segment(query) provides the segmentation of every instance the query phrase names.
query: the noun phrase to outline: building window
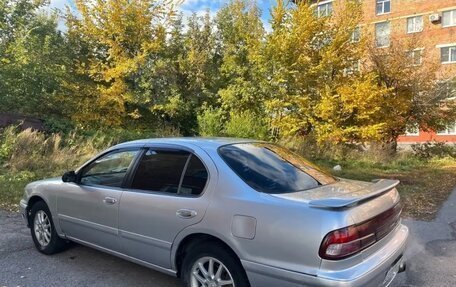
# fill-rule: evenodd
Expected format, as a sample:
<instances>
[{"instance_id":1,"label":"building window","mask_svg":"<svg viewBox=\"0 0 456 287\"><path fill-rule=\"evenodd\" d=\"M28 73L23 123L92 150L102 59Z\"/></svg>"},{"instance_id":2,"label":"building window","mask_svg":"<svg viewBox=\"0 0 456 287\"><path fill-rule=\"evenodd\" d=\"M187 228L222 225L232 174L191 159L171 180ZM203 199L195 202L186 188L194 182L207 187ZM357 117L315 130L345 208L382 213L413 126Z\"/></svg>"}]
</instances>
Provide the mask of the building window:
<instances>
[{"instance_id":1,"label":"building window","mask_svg":"<svg viewBox=\"0 0 456 287\"><path fill-rule=\"evenodd\" d=\"M379 15L386 14L391 12L391 1L389 0L376 0L376 14Z\"/></svg>"},{"instance_id":2,"label":"building window","mask_svg":"<svg viewBox=\"0 0 456 287\"><path fill-rule=\"evenodd\" d=\"M411 67L412 66L418 66L422 64L423 58L423 49L416 49L414 50L408 51L406 52L408 57L409 57Z\"/></svg>"},{"instance_id":3,"label":"building window","mask_svg":"<svg viewBox=\"0 0 456 287\"><path fill-rule=\"evenodd\" d=\"M456 135L456 123L452 124L448 126L444 129L437 132L438 135Z\"/></svg>"},{"instance_id":4,"label":"building window","mask_svg":"<svg viewBox=\"0 0 456 287\"><path fill-rule=\"evenodd\" d=\"M375 26L376 46L379 48L384 47L388 47L390 44L390 33L391 31L390 26L390 22L383 22L379 23L376 23Z\"/></svg>"},{"instance_id":5,"label":"building window","mask_svg":"<svg viewBox=\"0 0 456 287\"><path fill-rule=\"evenodd\" d=\"M446 64L452 63L456 63L456 45L454 46L441 47L441 63Z\"/></svg>"},{"instance_id":6,"label":"building window","mask_svg":"<svg viewBox=\"0 0 456 287\"><path fill-rule=\"evenodd\" d=\"M332 15L333 9L333 0L329 0L331 1L323 1L319 3L318 4L315 8L315 13L317 17L327 17Z\"/></svg>"},{"instance_id":7,"label":"building window","mask_svg":"<svg viewBox=\"0 0 456 287\"><path fill-rule=\"evenodd\" d=\"M456 9L448 11L444 11L442 14L442 25L443 27L447 27L456 26Z\"/></svg>"},{"instance_id":8,"label":"building window","mask_svg":"<svg viewBox=\"0 0 456 287\"><path fill-rule=\"evenodd\" d=\"M443 98L447 100L455 100L456 98L456 80L446 79L448 80L441 80L437 81L437 92L441 98ZM446 107L445 100L441 102L442 107Z\"/></svg>"},{"instance_id":9,"label":"building window","mask_svg":"<svg viewBox=\"0 0 456 287\"><path fill-rule=\"evenodd\" d=\"M360 60L354 60L349 63L348 67L346 67L343 71L345 76L352 75L361 71L361 64Z\"/></svg>"},{"instance_id":10,"label":"building window","mask_svg":"<svg viewBox=\"0 0 456 287\"><path fill-rule=\"evenodd\" d=\"M423 17L421 16L414 16L416 17L411 17L407 18L407 33L413 33L422 32L423 30L424 25L423 24Z\"/></svg>"},{"instance_id":11,"label":"building window","mask_svg":"<svg viewBox=\"0 0 456 287\"><path fill-rule=\"evenodd\" d=\"M356 27L353 31L351 37L351 41L352 43L356 43L360 41L361 36L361 32L360 27Z\"/></svg>"}]
</instances>

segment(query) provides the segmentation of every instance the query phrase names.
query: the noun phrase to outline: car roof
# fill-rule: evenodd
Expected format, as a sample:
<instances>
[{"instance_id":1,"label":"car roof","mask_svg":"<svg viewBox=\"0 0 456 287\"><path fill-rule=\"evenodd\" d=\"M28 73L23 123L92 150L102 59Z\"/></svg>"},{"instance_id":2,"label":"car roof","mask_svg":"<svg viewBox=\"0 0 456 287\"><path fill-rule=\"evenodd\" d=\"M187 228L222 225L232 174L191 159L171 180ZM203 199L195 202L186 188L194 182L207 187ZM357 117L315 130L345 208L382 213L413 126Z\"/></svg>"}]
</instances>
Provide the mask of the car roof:
<instances>
[{"instance_id":1,"label":"car roof","mask_svg":"<svg viewBox=\"0 0 456 287\"><path fill-rule=\"evenodd\" d=\"M114 148L127 147L133 145L162 144L172 144L190 147L191 146L197 146L204 149L209 149L217 148L224 145L231 144L251 142L259 142L258 140L246 139L234 138L212 137L174 137L170 138L158 138L144 139L127 142L116 145Z\"/></svg>"}]
</instances>

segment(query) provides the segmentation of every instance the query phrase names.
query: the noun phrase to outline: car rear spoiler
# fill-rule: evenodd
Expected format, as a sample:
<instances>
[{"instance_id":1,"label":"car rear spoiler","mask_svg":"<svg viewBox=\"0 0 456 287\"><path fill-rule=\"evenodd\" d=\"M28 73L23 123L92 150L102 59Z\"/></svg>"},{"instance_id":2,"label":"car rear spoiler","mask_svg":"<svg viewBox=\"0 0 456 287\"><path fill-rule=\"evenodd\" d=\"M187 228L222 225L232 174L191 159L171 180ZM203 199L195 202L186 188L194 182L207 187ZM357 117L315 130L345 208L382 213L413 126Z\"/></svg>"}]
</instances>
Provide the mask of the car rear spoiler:
<instances>
[{"instance_id":1,"label":"car rear spoiler","mask_svg":"<svg viewBox=\"0 0 456 287\"><path fill-rule=\"evenodd\" d=\"M330 198L313 200L309 201L309 206L317 208L339 209L348 208L357 205L372 199L380 196L386 193L397 186L401 182L398 180L394 180L382 179L377 181L363 191L363 194L357 197L341 198Z\"/></svg>"}]
</instances>

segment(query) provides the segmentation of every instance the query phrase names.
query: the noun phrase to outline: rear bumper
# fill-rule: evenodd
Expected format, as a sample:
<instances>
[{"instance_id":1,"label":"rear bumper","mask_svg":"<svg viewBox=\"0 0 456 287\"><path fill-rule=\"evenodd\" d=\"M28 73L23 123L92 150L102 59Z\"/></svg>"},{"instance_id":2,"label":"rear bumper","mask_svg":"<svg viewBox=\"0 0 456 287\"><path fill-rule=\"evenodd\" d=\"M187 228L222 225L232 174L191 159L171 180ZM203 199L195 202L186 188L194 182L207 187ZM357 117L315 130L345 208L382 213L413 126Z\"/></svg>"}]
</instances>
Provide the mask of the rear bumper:
<instances>
[{"instance_id":1,"label":"rear bumper","mask_svg":"<svg viewBox=\"0 0 456 287\"><path fill-rule=\"evenodd\" d=\"M397 267L404 263L402 256L404 252L409 232L406 226L400 225L391 239L390 242L360 264L344 270L326 272L322 271L315 275L304 274L296 272L247 261L241 261L246 271L252 287L258 286L271 287L279 286L284 287L310 286L333 287L387 287L395 277L395 275L385 282L387 275L394 265ZM392 275L388 274L389 278Z\"/></svg>"}]
</instances>

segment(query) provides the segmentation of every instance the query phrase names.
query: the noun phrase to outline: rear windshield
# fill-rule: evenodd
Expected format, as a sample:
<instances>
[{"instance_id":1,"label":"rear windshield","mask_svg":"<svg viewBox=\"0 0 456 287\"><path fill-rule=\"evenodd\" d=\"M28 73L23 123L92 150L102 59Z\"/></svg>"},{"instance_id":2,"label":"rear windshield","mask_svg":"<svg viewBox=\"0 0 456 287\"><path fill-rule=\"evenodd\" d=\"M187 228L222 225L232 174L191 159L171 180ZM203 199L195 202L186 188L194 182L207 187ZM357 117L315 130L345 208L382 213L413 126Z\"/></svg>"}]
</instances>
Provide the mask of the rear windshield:
<instances>
[{"instance_id":1,"label":"rear windshield","mask_svg":"<svg viewBox=\"0 0 456 287\"><path fill-rule=\"evenodd\" d=\"M296 192L310 189L335 182L335 178L322 172L307 160L302 157L297 155L286 149L273 144L263 143L242 143L223 146L219 148L219 154L232 170L251 187L260 192L272 194L278 194Z\"/></svg>"}]
</instances>

